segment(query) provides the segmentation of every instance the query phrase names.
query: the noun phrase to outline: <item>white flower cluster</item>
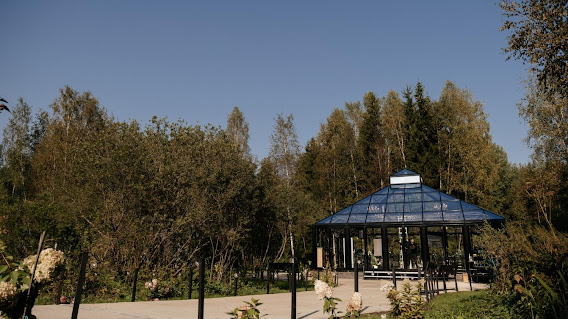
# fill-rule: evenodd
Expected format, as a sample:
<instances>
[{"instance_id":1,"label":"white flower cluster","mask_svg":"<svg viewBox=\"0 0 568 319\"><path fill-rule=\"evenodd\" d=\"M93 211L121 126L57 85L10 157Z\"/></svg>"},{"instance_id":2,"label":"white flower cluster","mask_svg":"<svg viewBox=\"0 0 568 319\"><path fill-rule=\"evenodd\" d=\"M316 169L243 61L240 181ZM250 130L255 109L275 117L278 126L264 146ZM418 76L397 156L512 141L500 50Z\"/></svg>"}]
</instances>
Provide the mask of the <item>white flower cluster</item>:
<instances>
[{"instance_id":1,"label":"white flower cluster","mask_svg":"<svg viewBox=\"0 0 568 319\"><path fill-rule=\"evenodd\" d=\"M6 282L2 281L0 283L0 302L6 301L8 300L15 295L17 291L17 287L10 282Z\"/></svg>"},{"instance_id":2,"label":"white flower cluster","mask_svg":"<svg viewBox=\"0 0 568 319\"><path fill-rule=\"evenodd\" d=\"M380 280L379 283L379 291L388 292L394 288L393 282L385 280Z\"/></svg>"},{"instance_id":3,"label":"white flower cluster","mask_svg":"<svg viewBox=\"0 0 568 319\"><path fill-rule=\"evenodd\" d=\"M361 312L362 308L362 296L360 293L356 292L355 292L350 299L347 305L347 312L351 313L355 311L360 312Z\"/></svg>"},{"instance_id":4,"label":"white flower cluster","mask_svg":"<svg viewBox=\"0 0 568 319\"><path fill-rule=\"evenodd\" d=\"M146 282L145 284L145 288L149 289L153 291L157 288L158 282L158 280L154 278L151 282Z\"/></svg>"},{"instance_id":5,"label":"white flower cluster","mask_svg":"<svg viewBox=\"0 0 568 319\"><path fill-rule=\"evenodd\" d=\"M62 251L58 251L51 248L48 248L41 251L34 278L34 282L43 283L49 281L51 275L57 267L63 264L64 258L64 254ZM21 263L31 272L36 259L36 255L32 255L25 258Z\"/></svg>"},{"instance_id":6,"label":"white flower cluster","mask_svg":"<svg viewBox=\"0 0 568 319\"><path fill-rule=\"evenodd\" d=\"M325 298L331 298L333 293L333 289L325 282L324 281L316 280L315 285L315 291L318 296L319 299L322 300Z\"/></svg>"}]
</instances>

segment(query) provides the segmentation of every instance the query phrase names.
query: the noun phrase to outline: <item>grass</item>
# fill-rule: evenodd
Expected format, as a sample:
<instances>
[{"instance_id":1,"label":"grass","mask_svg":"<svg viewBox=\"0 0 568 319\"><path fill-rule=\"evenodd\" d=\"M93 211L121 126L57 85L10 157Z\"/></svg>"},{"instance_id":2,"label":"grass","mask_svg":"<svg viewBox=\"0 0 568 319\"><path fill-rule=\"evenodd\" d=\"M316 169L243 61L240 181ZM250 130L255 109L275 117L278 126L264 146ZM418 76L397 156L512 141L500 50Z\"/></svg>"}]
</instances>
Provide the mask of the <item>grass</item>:
<instances>
[{"instance_id":1,"label":"grass","mask_svg":"<svg viewBox=\"0 0 568 319\"><path fill-rule=\"evenodd\" d=\"M491 295L488 291L482 291L464 292L443 294L435 297L428 305L428 309L424 313L424 319L479 319L492 318L508 319L513 318L508 308L504 304L499 302L499 298ZM371 314L362 314L361 318L368 319L381 319L381 313L375 313ZM393 318L388 315L387 318Z\"/></svg>"},{"instance_id":2,"label":"grass","mask_svg":"<svg viewBox=\"0 0 568 319\"><path fill-rule=\"evenodd\" d=\"M512 318L511 314L507 306L499 302L499 298L490 294L488 290L480 290L482 291L465 292L444 294L436 297L428 304L428 309L424 315L425 319L457 318L461 319L494 318L500 318L505 319Z\"/></svg>"}]
</instances>

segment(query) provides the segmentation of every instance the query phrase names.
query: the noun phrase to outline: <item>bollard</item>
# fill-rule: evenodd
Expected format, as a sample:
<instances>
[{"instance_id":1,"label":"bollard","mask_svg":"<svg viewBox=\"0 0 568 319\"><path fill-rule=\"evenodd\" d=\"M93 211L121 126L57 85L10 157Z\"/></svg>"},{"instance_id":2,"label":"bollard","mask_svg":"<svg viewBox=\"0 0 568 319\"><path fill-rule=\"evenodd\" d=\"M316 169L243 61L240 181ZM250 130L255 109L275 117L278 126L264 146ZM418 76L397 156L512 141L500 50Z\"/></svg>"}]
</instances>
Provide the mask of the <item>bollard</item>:
<instances>
[{"instance_id":1,"label":"bollard","mask_svg":"<svg viewBox=\"0 0 568 319\"><path fill-rule=\"evenodd\" d=\"M238 273L235 273L234 278L235 278L234 283L234 296L237 296L238 284Z\"/></svg>"},{"instance_id":2,"label":"bollard","mask_svg":"<svg viewBox=\"0 0 568 319\"><path fill-rule=\"evenodd\" d=\"M396 277L396 270L393 266L392 270L393 282L393 284L395 289L397 288Z\"/></svg>"},{"instance_id":3,"label":"bollard","mask_svg":"<svg viewBox=\"0 0 568 319\"><path fill-rule=\"evenodd\" d=\"M296 273L295 264L293 261L291 264L291 272L290 277L291 275L291 284L292 300L291 319L296 319Z\"/></svg>"},{"instance_id":4,"label":"bollard","mask_svg":"<svg viewBox=\"0 0 568 319\"><path fill-rule=\"evenodd\" d=\"M131 302L135 302L136 298L136 293L137 283L138 273L139 269L137 267L134 271L133 285L132 292Z\"/></svg>"},{"instance_id":5,"label":"bollard","mask_svg":"<svg viewBox=\"0 0 568 319\"><path fill-rule=\"evenodd\" d=\"M73 305L73 307L71 319L77 319L79 307L80 305L85 276L86 265L88 260L88 252L83 252L82 254L82 258L80 271L77 288Z\"/></svg>"},{"instance_id":6,"label":"bollard","mask_svg":"<svg viewBox=\"0 0 568 319\"><path fill-rule=\"evenodd\" d=\"M354 288L355 292L357 292L359 291L358 280L359 274L358 276L359 270L359 265L360 261L358 261L355 263L354 280Z\"/></svg>"},{"instance_id":7,"label":"bollard","mask_svg":"<svg viewBox=\"0 0 568 319\"><path fill-rule=\"evenodd\" d=\"M267 294L271 293L270 292L270 274L269 269L267 269L266 282L267 280L266 293Z\"/></svg>"},{"instance_id":8,"label":"bollard","mask_svg":"<svg viewBox=\"0 0 568 319\"><path fill-rule=\"evenodd\" d=\"M189 273L188 292L188 299L190 299L192 298L193 274L193 266L190 266Z\"/></svg>"},{"instance_id":9,"label":"bollard","mask_svg":"<svg viewBox=\"0 0 568 319\"><path fill-rule=\"evenodd\" d=\"M199 263L199 294L198 299L199 297L198 304L198 319L204 319L204 289L205 265L205 261L204 257L201 257Z\"/></svg>"}]
</instances>

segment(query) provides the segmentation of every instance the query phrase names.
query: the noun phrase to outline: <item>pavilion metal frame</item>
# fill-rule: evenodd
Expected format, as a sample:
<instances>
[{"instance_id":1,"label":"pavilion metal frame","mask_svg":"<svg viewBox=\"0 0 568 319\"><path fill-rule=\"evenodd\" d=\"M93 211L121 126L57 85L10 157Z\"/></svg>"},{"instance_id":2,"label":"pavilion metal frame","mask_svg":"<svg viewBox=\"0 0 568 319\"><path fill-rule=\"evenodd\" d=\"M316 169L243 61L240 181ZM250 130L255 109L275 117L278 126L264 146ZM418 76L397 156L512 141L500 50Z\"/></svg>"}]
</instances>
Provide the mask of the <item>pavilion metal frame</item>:
<instances>
[{"instance_id":1,"label":"pavilion metal frame","mask_svg":"<svg viewBox=\"0 0 568 319\"><path fill-rule=\"evenodd\" d=\"M447 227L459 227L463 236L463 247L465 270L469 272L471 267L467 257L472 255L471 233L473 228L487 222L496 227L504 222L505 218L474 205L470 204L422 184L420 175L408 170L403 170L391 176L391 184L369 196L318 222L312 226L313 242L313 266L317 265L316 250L318 246L318 237L326 238L331 242L332 231L341 232L341 238L346 238L344 252L353 251L350 238L353 230L363 231L364 250L363 259L364 270L370 270L370 264L368 258L368 233L370 229L380 229L383 261L382 266L383 270L388 270L392 267L389 259L388 234L388 228L393 227L418 227L420 236L420 254L423 262L430 261L430 256L428 242L428 227L442 227L442 241L445 263L449 263L448 248ZM331 266L339 269L352 270L356 260L343 260L344 267ZM331 245L327 245L326 255L332 260L333 251ZM404 239L408 234L404 233Z\"/></svg>"}]
</instances>

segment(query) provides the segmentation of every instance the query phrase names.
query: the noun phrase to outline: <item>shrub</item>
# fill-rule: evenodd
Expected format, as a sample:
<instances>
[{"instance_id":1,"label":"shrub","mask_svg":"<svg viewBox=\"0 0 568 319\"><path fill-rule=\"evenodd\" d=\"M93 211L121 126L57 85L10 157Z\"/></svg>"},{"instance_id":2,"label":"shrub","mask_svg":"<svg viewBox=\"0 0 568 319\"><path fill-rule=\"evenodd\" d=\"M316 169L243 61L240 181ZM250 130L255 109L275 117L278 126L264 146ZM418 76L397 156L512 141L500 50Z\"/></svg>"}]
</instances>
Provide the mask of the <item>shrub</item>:
<instances>
[{"instance_id":1,"label":"shrub","mask_svg":"<svg viewBox=\"0 0 568 319\"><path fill-rule=\"evenodd\" d=\"M494 260L496 277L492 288L495 293L503 297L514 310L516 317L533 318L564 318L568 312L568 286L566 282L567 278L568 258L568 238L565 234L537 225L528 225L517 222L508 222L503 229L495 229L487 225L483 227L479 236L474 237L474 243L483 249L484 258Z\"/></svg>"},{"instance_id":2,"label":"shrub","mask_svg":"<svg viewBox=\"0 0 568 319\"><path fill-rule=\"evenodd\" d=\"M425 309L425 301L420 294L424 283L422 280L418 281L413 287L409 279L404 279L402 286L402 291L398 291L397 289L393 289L387 294L387 298L390 300L391 306L391 314L397 318L409 319L413 318L416 319L423 318L423 314Z\"/></svg>"}]
</instances>

